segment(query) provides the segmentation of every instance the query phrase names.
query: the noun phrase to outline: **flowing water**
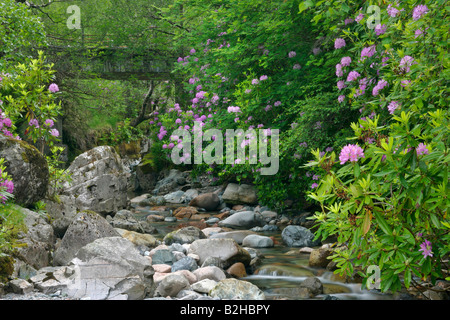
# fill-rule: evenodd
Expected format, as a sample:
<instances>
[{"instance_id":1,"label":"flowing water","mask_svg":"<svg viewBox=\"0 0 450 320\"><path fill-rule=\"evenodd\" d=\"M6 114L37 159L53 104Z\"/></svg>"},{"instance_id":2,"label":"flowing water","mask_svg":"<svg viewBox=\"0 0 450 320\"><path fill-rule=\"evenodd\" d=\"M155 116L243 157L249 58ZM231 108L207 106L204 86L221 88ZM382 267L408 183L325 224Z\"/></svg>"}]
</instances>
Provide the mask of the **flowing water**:
<instances>
[{"instance_id":1,"label":"flowing water","mask_svg":"<svg viewBox=\"0 0 450 320\"><path fill-rule=\"evenodd\" d=\"M276 245L271 248L258 248L257 250L263 255L262 264L253 274L241 279L252 283L259 287L265 294L267 300L280 299L284 299L295 300L302 299L299 293L299 286L307 277L316 276L323 284L323 289L324 293L313 298L314 299L336 298L344 300L382 300L392 298L388 295L384 294L380 294L373 290L369 291L361 288L361 283L345 283L335 274L325 269L315 268L308 267L309 254L305 253L298 253L299 249L285 246L282 240L280 231L275 231L271 232L262 232L258 234L274 237ZM194 220L181 219L175 222L152 222L152 224L159 232L154 236L160 240L168 233L177 229L182 225L186 225ZM138 210L134 212L143 219L150 213L156 214L149 208L142 208L141 211ZM211 214L217 213L205 213L200 216L207 217ZM170 215L170 211L166 212L159 212L162 214Z\"/></svg>"}]
</instances>

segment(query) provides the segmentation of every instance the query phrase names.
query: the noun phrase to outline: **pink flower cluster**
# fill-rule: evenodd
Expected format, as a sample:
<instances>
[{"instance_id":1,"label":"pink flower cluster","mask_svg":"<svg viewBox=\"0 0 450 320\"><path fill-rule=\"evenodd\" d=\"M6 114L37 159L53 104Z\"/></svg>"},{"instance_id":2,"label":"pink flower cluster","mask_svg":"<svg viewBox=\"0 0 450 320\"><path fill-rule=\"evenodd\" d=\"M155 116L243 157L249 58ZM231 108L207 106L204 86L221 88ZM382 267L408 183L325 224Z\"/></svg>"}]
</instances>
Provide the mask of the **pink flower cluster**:
<instances>
[{"instance_id":1,"label":"pink flower cluster","mask_svg":"<svg viewBox=\"0 0 450 320\"><path fill-rule=\"evenodd\" d=\"M12 122L0 108L0 129L3 134L10 137L14 137L13 136L9 129L10 128L12 127ZM18 139L18 138L19 137L15 138Z\"/></svg>"},{"instance_id":2,"label":"pink flower cluster","mask_svg":"<svg viewBox=\"0 0 450 320\"><path fill-rule=\"evenodd\" d=\"M377 96L382 89L384 89L384 87L388 86L388 82L386 80L382 79L378 81L377 85L373 88L372 92L373 96Z\"/></svg>"},{"instance_id":3,"label":"pink flower cluster","mask_svg":"<svg viewBox=\"0 0 450 320\"><path fill-rule=\"evenodd\" d=\"M340 162L341 165L345 164L348 161L353 162L357 162L359 158L364 158L364 152L362 148L357 145L348 144L348 145L344 147L341 151L339 158Z\"/></svg>"},{"instance_id":4,"label":"pink flower cluster","mask_svg":"<svg viewBox=\"0 0 450 320\"><path fill-rule=\"evenodd\" d=\"M51 84L50 84L49 88L48 88L50 92L55 93L59 91L59 88L57 84L53 83Z\"/></svg>"},{"instance_id":5,"label":"pink flower cluster","mask_svg":"<svg viewBox=\"0 0 450 320\"><path fill-rule=\"evenodd\" d=\"M12 194L14 191L14 185L13 181L8 179L9 178L4 178L2 177L4 172L3 173L4 167L2 166L0 166L0 202L5 203L6 199L6 198L2 193L1 191L5 191L8 193Z\"/></svg>"},{"instance_id":6,"label":"pink flower cluster","mask_svg":"<svg viewBox=\"0 0 450 320\"><path fill-rule=\"evenodd\" d=\"M397 101L391 101L388 106L388 110L391 115L394 114L395 110L399 108L401 104Z\"/></svg>"},{"instance_id":7,"label":"pink flower cluster","mask_svg":"<svg viewBox=\"0 0 450 320\"><path fill-rule=\"evenodd\" d=\"M415 7L412 14L413 20L417 20L419 19L429 11L428 7L425 5L417 5L419 6Z\"/></svg>"},{"instance_id":8,"label":"pink flower cluster","mask_svg":"<svg viewBox=\"0 0 450 320\"><path fill-rule=\"evenodd\" d=\"M408 72L410 71L410 67L414 64L415 64L414 60L415 59L410 56L407 55L403 57L400 62L400 66L403 71L407 73Z\"/></svg>"},{"instance_id":9,"label":"pink flower cluster","mask_svg":"<svg viewBox=\"0 0 450 320\"><path fill-rule=\"evenodd\" d=\"M345 40L341 38L337 38L334 43L334 45L335 49L339 49L346 46L346 44Z\"/></svg>"},{"instance_id":10,"label":"pink flower cluster","mask_svg":"<svg viewBox=\"0 0 450 320\"><path fill-rule=\"evenodd\" d=\"M421 155L425 155L429 153L429 151L426 145L422 143L420 143L416 149L416 152L418 156Z\"/></svg>"}]
</instances>

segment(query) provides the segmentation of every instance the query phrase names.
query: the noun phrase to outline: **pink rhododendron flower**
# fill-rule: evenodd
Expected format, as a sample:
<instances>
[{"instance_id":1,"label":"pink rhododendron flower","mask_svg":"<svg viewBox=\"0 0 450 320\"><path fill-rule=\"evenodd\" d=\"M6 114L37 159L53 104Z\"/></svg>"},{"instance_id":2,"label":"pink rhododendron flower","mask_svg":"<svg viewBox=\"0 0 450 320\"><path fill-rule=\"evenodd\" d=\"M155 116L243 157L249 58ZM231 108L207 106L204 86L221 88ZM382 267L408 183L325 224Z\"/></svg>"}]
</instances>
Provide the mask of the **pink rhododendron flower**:
<instances>
[{"instance_id":1,"label":"pink rhododendron flower","mask_svg":"<svg viewBox=\"0 0 450 320\"><path fill-rule=\"evenodd\" d=\"M361 52L361 60L365 60L366 57L372 57L375 53L375 46L373 45L369 47L365 47Z\"/></svg>"},{"instance_id":2,"label":"pink rhododendron flower","mask_svg":"<svg viewBox=\"0 0 450 320\"><path fill-rule=\"evenodd\" d=\"M381 79L373 89L372 92L373 96L374 96L378 95L381 90L388 85L388 82L386 80L382 79Z\"/></svg>"},{"instance_id":3,"label":"pink rhododendron flower","mask_svg":"<svg viewBox=\"0 0 450 320\"><path fill-rule=\"evenodd\" d=\"M359 158L365 158L364 153L362 148L357 145L355 145L349 144L342 149L339 157L341 166L342 165L344 164L348 161L353 162L357 162Z\"/></svg>"},{"instance_id":4,"label":"pink rhododendron flower","mask_svg":"<svg viewBox=\"0 0 450 320\"><path fill-rule=\"evenodd\" d=\"M343 67L348 66L349 66L352 60L350 57L343 57L341 60L341 64Z\"/></svg>"},{"instance_id":5,"label":"pink rhododendron flower","mask_svg":"<svg viewBox=\"0 0 450 320\"><path fill-rule=\"evenodd\" d=\"M422 143L420 143L416 149L416 152L418 156L421 155L425 155L429 153L429 151L426 145Z\"/></svg>"},{"instance_id":6,"label":"pink rhododendron flower","mask_svg":"<svg viewBox=\"0 0 450 320\"><path fill-rule=\"evenodd\" d=\"M385 33L387 29L387 26L383 24L384 25L379 24L377 25L376 26L374 30L377 36L381 36L380 35Z\"/></svg>"},{"instance_id":7,"label":"pink rhododendron flower","mask_svg":"<svg viewBox=\"0 0 450 320\"><path fill-rule=\"evenodd\" d=\"M350 82L356 80L359 76L360 78L360 74L356 71L352 71L348 74L347 81Z\"/></svg>"},{"instance_id":8,"label":"pink rhododendron flower","mask_svg":"<svg viewBox=\"0 0 450 320\"><path fill-rule=\"evenodd\" d=\"M55 137L58 137L59 135L59 131L56 129L52 129L51 131L50 129L50 134Z\"/></svg>"},{"instance_id":9,"label":"pink rhododendron flower","mask_svg":"<svg viewBox=\"0 0 450 320\"><path fill-rule=\"evenodd\" d=\"M51 85L50 83L49 90L50 92L54 93L59 91L59 88L57 84L53 83Z\"/></svg>"},{"instance_id":10,"label":"pink rhododendron flower","mask_svg":"<svg viewBox=\"0 0 450 320\"><path fill-rule=\"evenodd\" d=\"M54 123L52 119L47 119L44 123L45 126L49 127L53 127L54 125Z\"/></svg>"},{"instance_id":11,"label":"pink rhododendron flower","mask_svg":"<svg viewBox=\"0 0 450 320\"><path fill-rule=\"evenodd\" d=\"M334 45L335 49L339 49L346 46L346 44L345 40L341 38L337 38L334 43Z\"/></svg>"},{"instance_id":12,"label":"pink rhododendron flower","mask_svg":"<svg viewBox=\"0 0 450 320\"><path fill-rule=\"evenodd\" d=\"M403 71L408 72L410 71L410 67L415 63L413 58L411 56L407 55L403 57L400 62L400 66Z\"/></svg>"},{"instance_id":13,"label":"pink rhododendron flower","mask_svg":"<svg viewBox=\"0 0 450 320\"><path fill-rule=\"evenodd\" d=\"M338 89L341 90L344 88L345 88L345 83L342 79L341 81L338 81L337 84Z\"/></svg>"},{"instance_id":14,"label":"pink rhododendron flower","mask_svg":"<svg viewBox=\"0 0 450 320\"><path fill-rule=\"evenodd\" d=\"M390 17L396 17L400 12L400 10L399 10L390 4L389 4L387 8L387 12Z\"/></svg>"},{"instance_id":15,"label":"pink rhododendron flower","mask_svg":"<svg viewBox=\"0 0 450 320\"><path fill-rule=\"evenodd\" d=\"M394 114L395 110L400 107L400 103L397 101L391 101L388 106L388 110L391 115Z\"/></svg>"},{"instance_id":16,"label":"pink rhododendron flower","mask_svg":"<svg viewBox=\"0 0 450 320\"><path fill-rule=\"evenodd\" d=\"M428 7L425 5L418 5L418 6L414 8L412 16L413 16L413 20L417 20L419 19L429 11Z\"/></svg>"},{"instance_id":17,"label":"pink rhododendron flower","mask_svg":"<svg viewBox=\"0 0 450 320\"><path fill-rule=\"evenodd\" d=\"M341 64L337 64L336 67L336 76L338 77L342 77L343 75L342 65Z\"/></svg>"},{"instance_id":18,"label":"pink rhododendron flower","mask_svg":"<svg viewBox=\"0 0 450 320\"><path fill-rule=\"evenodd\" d=\"M429 241L425 239L425 240L420 246L419 252L421 250L424 257L425 259L427 256L431 257L433 256L432 249L432 245Z\"/></svg>"}]
</instances>

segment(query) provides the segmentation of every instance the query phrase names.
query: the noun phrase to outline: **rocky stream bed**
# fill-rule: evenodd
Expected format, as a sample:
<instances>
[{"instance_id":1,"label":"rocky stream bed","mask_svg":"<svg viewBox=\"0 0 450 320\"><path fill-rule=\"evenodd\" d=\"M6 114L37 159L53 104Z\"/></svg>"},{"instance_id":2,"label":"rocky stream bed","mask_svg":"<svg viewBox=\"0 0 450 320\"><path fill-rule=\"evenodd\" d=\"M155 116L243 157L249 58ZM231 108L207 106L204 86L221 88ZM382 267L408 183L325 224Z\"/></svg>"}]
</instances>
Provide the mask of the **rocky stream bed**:
<instances>
[{"instance_id":1,"label":"rocky stream bed","mask_svg":"<svg viewBox=\"0 0 450 320\"><path fill-rule=\"evenodd\" d=\"M344 279L333 274L334 266L327 258L333 251L332 243L315 242L311 230L310 213L306 211L294 216L277 212L259 204L255 191L250 185L232 183L214 187L206 180L192 181L188 172L172 170L162 175L146 173L135 164L126 164L111 147L98 147L77 157L69 167L73 180L59 191L57 202L47 200L46 215L22 208L28 230L20 236L21 245L14 260L12 273L8 281L0 285L0 299L7 300L150 300L159 299L182 300L215 300L228 299L237 300L372 299L415 298L411 293L403 293L394 297L374 290L362 290L358 279Z\"/></svg>"}]
</instances>

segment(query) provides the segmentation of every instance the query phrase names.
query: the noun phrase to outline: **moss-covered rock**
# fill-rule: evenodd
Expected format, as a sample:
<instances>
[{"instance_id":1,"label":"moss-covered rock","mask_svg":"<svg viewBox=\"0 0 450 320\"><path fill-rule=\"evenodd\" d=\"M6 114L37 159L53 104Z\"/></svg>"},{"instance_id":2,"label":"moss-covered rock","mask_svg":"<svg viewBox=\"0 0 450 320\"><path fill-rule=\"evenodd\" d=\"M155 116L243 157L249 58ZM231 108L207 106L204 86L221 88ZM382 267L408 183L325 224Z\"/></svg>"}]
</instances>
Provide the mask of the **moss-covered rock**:
<instances>
[{"instance_id":1,"label":"moss-covered rock","mask_svg":"<svg viewBox=\"0 0 450 320\"><path fill-rule=\"evenodd\" d=\"M14 194L16 203L26 207L31 205L44 198L47 192L49 180L49 171L47 162L45 156L40 153L35 147L23 141L14 139L0 134L0 157L5 159L6 170L11 177L14 183Z\"/></svg>"}]
</instances>

